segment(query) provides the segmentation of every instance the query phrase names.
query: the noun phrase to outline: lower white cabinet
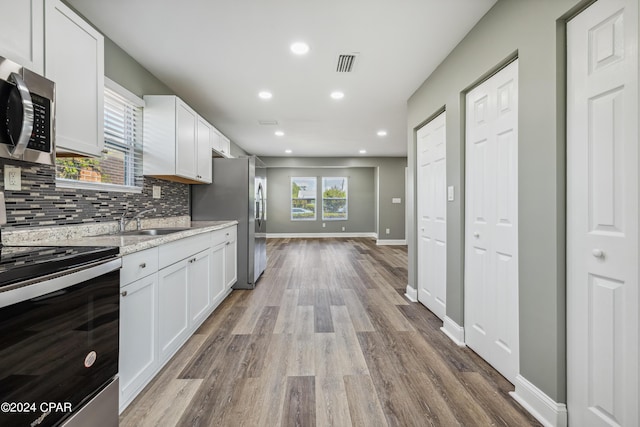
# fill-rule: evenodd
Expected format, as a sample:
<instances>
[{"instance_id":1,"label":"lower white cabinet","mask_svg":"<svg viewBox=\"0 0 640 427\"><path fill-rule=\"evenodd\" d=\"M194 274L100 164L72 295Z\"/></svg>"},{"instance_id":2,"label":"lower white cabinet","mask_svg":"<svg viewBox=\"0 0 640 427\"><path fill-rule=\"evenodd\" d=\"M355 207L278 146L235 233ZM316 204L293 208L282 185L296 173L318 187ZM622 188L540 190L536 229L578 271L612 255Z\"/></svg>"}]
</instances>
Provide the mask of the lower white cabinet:
<instances>
[{"instance_id":1,"label":"lower white cabinet","mask_svg":"<svg viewBox=\"0 0 640 427\"><path fill-rule=\"evenodd\" d=\"M237 225L223 229L188 237L157 247L124 256L120 276L121 285L119 374L120 378L120 390L119 411L123 411L136 396L151 380L230 292L230 280L237 278L235 240Z\"/></svg>"},{"instance_id":2,"label":"lower white cabinet","mask_svg":"<svg viewBox=\"0 0 640 427\"><path fill-rule=\"evenodd\" d=\"M158 310L161 315L159 318L158 329L160 358L162 361L169 359L188 337L188 284L187 280L188 276L187 272L188 264L186 260L183 260L163 269L158 272L158 292L159 306Z\"/></svg>"},{"instance_id":3,"label":"lower white cabinet","mask_svg":"<svg viewBox=\"0 0 640 427\"><path fill-rule=\"evenodd\" d=\"M225 280L225 289L229 289L236 283L237 279L237 250L236 227L232 227L232 231L228 233L228 239L225 244L225 262L224 266Z\"/></svg>"},{"instance_id":4,"label":"lower white cabinet","mask_svg":"<svg viewBox=\"0 0 640 427\"><path fill-rule=\"evenodd\" d=\"M210 314L209 310L212 305L212 301L210 293L211 285L210 287L212 268L212 249L208 249L197 254L188 260L187 276L189 287L189 317L191 327L195 330Z\"/></svg>"}]
</instances>

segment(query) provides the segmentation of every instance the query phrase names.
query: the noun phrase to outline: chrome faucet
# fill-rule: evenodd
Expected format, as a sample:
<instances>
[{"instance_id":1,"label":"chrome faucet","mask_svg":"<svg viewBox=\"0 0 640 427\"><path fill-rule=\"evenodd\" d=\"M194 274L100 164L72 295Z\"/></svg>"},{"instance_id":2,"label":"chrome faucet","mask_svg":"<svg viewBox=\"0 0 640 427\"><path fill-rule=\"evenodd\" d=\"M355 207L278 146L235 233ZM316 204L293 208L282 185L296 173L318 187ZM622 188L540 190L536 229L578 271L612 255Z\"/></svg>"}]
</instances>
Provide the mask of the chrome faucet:
<instances>
[{"instance_id":1,"label":"chrome faucet","mask_svg":"<svg viewBox=\"0 0 640 427\"><path fill-rule=\"evenodd\" d=\"M127 226L131 221L136 220L136 229L139 230L141 226L141 217L145 214L149 212L156 212L156 208L152 208L145 210L141 211L136 214L130 219L126 220L127 211L125 211L121 217L119 222L120 226L120 232L124 232Z\"/></svg>"}]
</instances>

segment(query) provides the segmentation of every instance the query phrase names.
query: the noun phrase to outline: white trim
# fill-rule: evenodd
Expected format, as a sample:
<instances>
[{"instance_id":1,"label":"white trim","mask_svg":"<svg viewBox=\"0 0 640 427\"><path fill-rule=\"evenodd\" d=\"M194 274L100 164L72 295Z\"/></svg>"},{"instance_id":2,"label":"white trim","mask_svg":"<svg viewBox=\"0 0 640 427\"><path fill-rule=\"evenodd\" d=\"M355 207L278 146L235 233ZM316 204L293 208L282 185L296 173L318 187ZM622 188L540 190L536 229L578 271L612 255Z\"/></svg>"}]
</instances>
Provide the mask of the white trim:
<instances>
[{"instance_id":1,"label":"white trim","mask_svg":"<svg viewBox=\"0 0 640 427\"><path fill-rule=\"evenodd\" d=\"M412 302L418 302L417 298L418 294L417 289L416 289L412 287L408 284L406 288L406 290L405 297L411 301Z\"/></svg>"},{"instance_id":2,"label":"white trim","mask_svg":"<svg viewBox=\"0 0 640 427\"><path fill-rule=\"evenodd\" d=\"M443 326L439 329L446 335L457 345L461 347L465 347L466 345L464 339L464 327L457 324L454 320L447 316L446 315L443 321Z\"/></svg>"},{"instance_id":3,"label":"white trim","mask_svg":"<svg viewBox=\"0 0 640 427\"><path fill-rule=\"evenodd\" d=\"M72 179L56 178L56 188L65 188L82 189L100 191L135 193L142 193L143 187L130 186L114 184L95 182L78 181Z\"/></svg>"},{"instance_id":4,"label":"white trim","mask_svg":"<svg viewBox=\"0 0 640 427\"><path fill-rule=\"evenodd\" d=\"M104 78L104 86L107 88L112 90L132 103L138 107L145 108L145 101L141 98L121 85L106 76Z\"/></svg>"},{"instance_id":5,"label":"white trim","mask_svg":"<svg viewBox=\"0 0 640 427\"><path fill-rule=\"evenodd\" d=\"M520 374L516 376L515 385L515 391L508 394L529 412L541 423L546 427L566 427L568 422L567 409L566 405L562 403L557 403Z\"/></svg>"},{"instance_id":6,"label":"white trim","mask_svg":"<svg viewBox=\"0 0 640 427\"><path fill-rule=\"evenodd\" d=\"M343 232L341 233L267 233L267 238L369 238L376 239L378 234L370 232L354 233L347 233Z\"/></svg>"},{"instance_id":7,"label":"white trim","mask_svg":"<svg viewBox=\"0 0 640 427\"><path fill-rule=\"evenodd\" d=\"M407 245L407 241L405 240L382 239L380 239L375 243L379 246L392 245Z\"/></svg>"}]
</instances>

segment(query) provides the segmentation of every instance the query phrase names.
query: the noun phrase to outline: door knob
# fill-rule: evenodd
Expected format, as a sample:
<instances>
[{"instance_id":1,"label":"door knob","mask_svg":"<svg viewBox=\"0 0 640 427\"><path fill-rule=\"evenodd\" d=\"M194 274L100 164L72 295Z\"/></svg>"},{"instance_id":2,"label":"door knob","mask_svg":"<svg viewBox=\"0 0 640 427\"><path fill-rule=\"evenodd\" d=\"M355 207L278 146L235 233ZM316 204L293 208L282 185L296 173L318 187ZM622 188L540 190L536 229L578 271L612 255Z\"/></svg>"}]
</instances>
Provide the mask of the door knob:
<instances>
[{"instance_id":1,"label":"door knob","mask_svg":"<svg viewBox=\"0 0 640 427\"><path fill-rule=\"evenodd\" d=\"M604 252L600 249L593 249L592 251L592 255L597 258L604 258Z\"/></svg>"},{"instance_id":2,"label":"door knob","mask_svg":"<svg viewBox=\"0 0 640 427\"><path fill-rule=\"evenodd\" d=\"M475 238L479 238L480 237L480 233L478 232L474 232L473 234Z\"/></svg>"}]
</instances>

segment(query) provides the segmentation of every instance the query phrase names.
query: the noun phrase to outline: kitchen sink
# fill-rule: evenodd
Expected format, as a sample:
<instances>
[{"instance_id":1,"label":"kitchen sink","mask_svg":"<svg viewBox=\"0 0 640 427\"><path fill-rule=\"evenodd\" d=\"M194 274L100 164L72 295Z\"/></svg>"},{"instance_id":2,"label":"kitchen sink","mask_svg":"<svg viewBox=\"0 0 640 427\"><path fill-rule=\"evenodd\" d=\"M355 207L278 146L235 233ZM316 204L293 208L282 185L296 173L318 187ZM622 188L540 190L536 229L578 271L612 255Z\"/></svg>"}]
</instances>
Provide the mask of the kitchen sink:
<instances>
[{"instance_id":1,"label":"kitchen sink","mask_svg":"<svg viewBox=\"0 0 640 427\"><path fill-rule=\"evenodd\" d=\"M116 233L116 234L124 236L160 236L174 233L182 231L189 230L189 227L179 227L175 228L163 228L151 229L135 230Z\"/></svg>"}]
</instances>

